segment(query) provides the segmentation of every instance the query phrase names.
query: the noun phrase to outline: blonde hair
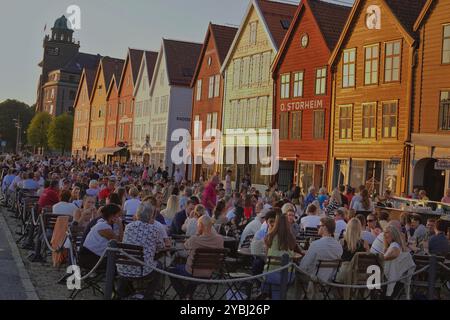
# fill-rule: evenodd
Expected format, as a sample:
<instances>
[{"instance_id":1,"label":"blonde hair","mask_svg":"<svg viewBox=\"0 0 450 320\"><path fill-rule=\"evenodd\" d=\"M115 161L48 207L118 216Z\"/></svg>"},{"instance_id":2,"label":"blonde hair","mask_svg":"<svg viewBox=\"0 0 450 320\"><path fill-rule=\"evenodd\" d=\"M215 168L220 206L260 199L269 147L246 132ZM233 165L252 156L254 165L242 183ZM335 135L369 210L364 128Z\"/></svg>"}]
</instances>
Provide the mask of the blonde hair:
<instances>
[{"instance_id":1,"label":"blonde hair","mask_svg":"<svg viewBox=\"0 0 450 320\"><path fill-rule=\"evenodd\" d=\"M332 193L331 198L335 200L338 204L342 204L342 200L341 193L340 193L338 188L335 188Z\"/></svg>"},{"instance_id":2,"label":"blonde hair","mask_svg":"<svg viewBox=\"0 0 450 320\"><path fill-rule=\"evenodd\" d=\"M358 246L358 242L361 240L362 228L361 222L357 219L356 218L352 218L348 223L344 236L344 239L346 244L349 251L353 253L356 252Z\"/></svg>"},{"instance_id":3,"label":"blonde hair","mask_svg":"<svg viewBox=\"0 0 450 320\"><path fill-rule=\"evenodd\" d=\"M396 227L392 225L389 225L385 228L384 233L388 232L390 233L392 238L392 242L394 242L398 243L401 247L401 251L405 251L405 246L400 232ZM384 250L386 251L388 248L390 244L387 243L386 236L384 236Z\"/></svg>"},{"instance_id":4,"label":"blonde hair","mask_svg":"<svg viewBox=\"0 0 450 320\"><path fill-rule=\"evenodd\" d=\"M194 210L196 217L198 218L202 217L205 213L206 212L206 208L202 205L200 204L196 206Z\"/></svg>"},{"instance_id":5,"label":"blonde hair","mask_svg":"<svg viewBox=\"0 0 450 320\"><path fill-rule=\"evenodd\" d=\"M175 217L176 213L180 211L179 200L177 196L175 195L170 195L167 202L167 207L161 213L165 218L172 219Z\"/></svg>"},{"instance_id":6,"label":"blonde hair","mask_svg":"<svg viewBox=\"0 0 450 320\"><path fill-rule=\"evenodd\" d=\"M131 187L129 190L129 195L133 198L135 198L139 196L139 190L135 187Z\"/></svg>"}]
</instances>

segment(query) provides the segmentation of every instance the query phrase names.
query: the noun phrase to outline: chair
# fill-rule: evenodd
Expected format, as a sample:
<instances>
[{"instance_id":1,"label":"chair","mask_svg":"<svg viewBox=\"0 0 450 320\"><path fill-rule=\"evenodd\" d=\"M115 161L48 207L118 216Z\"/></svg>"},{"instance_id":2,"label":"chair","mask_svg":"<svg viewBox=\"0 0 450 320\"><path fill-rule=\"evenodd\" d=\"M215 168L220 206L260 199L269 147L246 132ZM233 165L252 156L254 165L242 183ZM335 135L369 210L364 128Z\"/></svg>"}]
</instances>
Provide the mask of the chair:
<instances>
[{"instance_id":1,"label":"chair","mask_svg":"<svg viewBox=\"0 0 450 320\"><path fill-rule=\"evenodd\" d=\"M423 294L428 291L429 286L429 280L428 282L429 274L429 268L423 272L412 277L411 284L412 291L414 295ZM448 272L438 264L440 263L444 263L446 257L438 256L436 258L437 267L436 265L436 280L434 284L434 288L437 292L439 298L440 296L440 292L443 287L445 287L446 281L448 281ZM431 256L427 255L414 255L413 260L416 265L416 270L419 270L425 267L430 265L430 260Z\"/></svg>"},{"instance_id":2,"label":"chair","mask_svg":"<svg viewBox=\"0 0 450 320\"><path fill-rule=\"evenodd\" d=\"M367 285L367 281L372 274L368 273L369 267L376 266L380 267L381 283L384 279L384 275L383 262L379 255L370 253L363 252L361 253L356 253L352 260L353 266L352 271L352 285ZM350 299L354 298L355 299L366 300L369 298L376 298L381 295L381 290L369 290L368 295L364 295L368 289L350 289Z\"/></svg>"},{"instance_id":3,"label":"chair","mask_svg":"<svg viewBox=\"0 0 450 320\"><path fill-rule=\"evenodd\" d=\"M336 282L336 277L342 264L342 260L337 259L335 260L319 260L318 262L315 276L327 282ZM318 281L315 285L323 295L324 300L331 300L330 294L334 287L324 284ZM323 276L324 272L328 274L324 280Z\"/></svg>"}]
</instances>

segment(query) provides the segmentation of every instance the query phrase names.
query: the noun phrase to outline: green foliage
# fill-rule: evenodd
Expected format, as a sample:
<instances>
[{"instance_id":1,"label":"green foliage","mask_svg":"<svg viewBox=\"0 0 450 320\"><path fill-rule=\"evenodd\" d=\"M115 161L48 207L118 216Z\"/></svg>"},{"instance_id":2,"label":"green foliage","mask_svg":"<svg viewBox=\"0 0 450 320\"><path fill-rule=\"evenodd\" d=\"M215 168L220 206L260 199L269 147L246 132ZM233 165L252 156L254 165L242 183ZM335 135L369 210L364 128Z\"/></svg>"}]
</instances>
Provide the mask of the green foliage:
<instances>
[{"instance_id":1,"label":"green foliage","mask_svg":"<svg viewBox=\"0 0 450 320\"><path fill-rule=\"evenodd\" d=\"M29 126L27 131L28 143L32 146L40 148L47 148L48 144L48 132L51 121L52 123L52 118L50 114L46 112L40 112L35 115L32 120Z\"/></svg>"},{"instance_id":2,"label":"green foliage","mask_svg":"<svg viewBox=\"0 0 450 320\"><path fill-rule=\"evenodd\" d=\"M53 149L60 150L63 155L65 151L67 151L71 149L73 130L73 117L66 113L54 118L50 124L48 131L48 140L49 146Z\"/></svg>"},{"instance_id":3,"label":"green foliage","mask_svg":"<svg viewBox=\"0 0 450 320\"><path fill-rule=\"evenodd\" d=\"M23 146L27 143L26 136L24 133L28 126L35 113L35 106L30 106L22 102L15 100L8 99L0 103L0 140L5 140L7 144L5 151L12 151L16 150L16 144L17 130L14 119L20 119L22 126L20 131L22 143Z\"/></svg>"}]
</instances>

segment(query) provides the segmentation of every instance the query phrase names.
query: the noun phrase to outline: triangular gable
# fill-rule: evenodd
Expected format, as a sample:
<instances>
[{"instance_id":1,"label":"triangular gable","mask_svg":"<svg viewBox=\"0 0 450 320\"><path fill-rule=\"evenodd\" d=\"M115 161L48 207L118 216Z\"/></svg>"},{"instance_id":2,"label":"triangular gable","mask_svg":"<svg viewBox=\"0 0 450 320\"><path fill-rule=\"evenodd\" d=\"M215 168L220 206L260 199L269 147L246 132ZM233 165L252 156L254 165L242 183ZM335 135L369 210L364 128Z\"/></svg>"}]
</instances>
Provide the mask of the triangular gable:
<instances>
[{"instance_id":1,"label":"triangular gable","mask_svg":"<svg viewBox=\"0 0 450 320\"><path fill-rule=\"evenodd\" d=\"M76 107L79 99L79 97L81 94L82 89L84 86L85 84L87 87L86 70L87 69L83 69L83 71L80 79L79 84L77 91L76 97L73 104L74 108ZM89 91L88 93L88 99L89 97Z\"/></svg>"},{"instance_id":2,"label":"triangular gable","mask_svg":"<svg viewBox=\"0 0 450 320\"><path fill-rule=\"evenodd\" d=\"M92 104L94 98L97 91L99 79L101 75L103 78L104 83L105 81L104 82L103 65L103 59L102 59L99 64L96 75L94 83L93 88L92 94L90 98L90 103Z\"/></svg>"},{"instance_id":3,"label":"triangular gable","mask_svg":"<svg viewBox=\"0 0 450 320\"><path fill-rule=\"evenodd\" d=\"M129 64L131 64L131 76L133 84L133 88L134 90L135 83L139 69L137 69L136 65L140 66L141 59L144 54L144 50L132 49L128 48L128 52L127 55L122 71L118 87L119 92L121 91L122 85L124 80L125 74ZM142 55L139 59L136 57ZM138 59L138 62L134 59Z\"/></svg>"},{"instance_id":4,"label":"triangular gable","mask_svg":"<svg viewBox=\"0 0 450 320\"><path fill-rule=\"evenodd\" d=\"M251 0L248 6L242 22L241 23L234 39L231 45L227 55L225 59L221 68L221 73L223 74L228 65L237 45L246 26L247 21L252 8L254 8L257 13L259 19L262 23L268 37L271 45L274 51L277 52L278 48L276 43L270 31L263 15L259 7L257 0Z\"/></svg>"},{"instance_id":5,"label":"triangular gable","mask_svg":"<svg viewBox=\"0 0 450 320\"><path fill-rule=\"evenodd\" d=\"M356 0L342 33L336 46L329 60L330 67L336 63L336 59L342 47L347 36L350 31L350 29L356 18L358 18L362 7L366 2L368 0ZM410 32L407 31L403 25L392 11L390 7L385 0L380 0L383 6L386 10L405 38L409 45L413 45L415 41Z\"/></svg>"},{"instance_id":6,"label":"triangular gable","mask_svg":"<svg viewBox=\"0 0 450 320\"><path fill-rule=\"evenodd\" d=\"M136 83L134 88L133 95L136 96L138 88L139 88L144 72L148 75L147 76L149 83L149 88L150 86L150 82L152 79L154 71L156 67L156 62L158 57L158 53L157 52L145 51L142 57L140 66L139 71L137 77Z\"/></svg>"},{"instance_id":7,"label":"triangular gable","mask_svg":"<svg viewBox=\"0 0 450 320\"><path fill-rule=\"evenodd\" d=\"M110 84L107 91L106 99L109 100L110 98L110 96L113 90L113 88L117 88L115 89L118 90L117 85L116 75L113 75L112 80L111 78Z\"/></svg>"},{"instance_id":8,"label":"triangular gable","mask_svg":"<svg viewBox=\"0 0 450 320\"><path fill-rule=\"evenodd\" d=\"M165 54L164 41L162 40L161 46L155 66L152 79L150 83L150 88L149 93L150 91L150 96L153 96L153 92L155 85L155 83L158 77L160 68L161 66L161 62L164 56L164 59L166 63L165 69L166 77L168 77L167 72L168 74L167 64L167 60L165 56Z\"/></svg>"}]
</instances>

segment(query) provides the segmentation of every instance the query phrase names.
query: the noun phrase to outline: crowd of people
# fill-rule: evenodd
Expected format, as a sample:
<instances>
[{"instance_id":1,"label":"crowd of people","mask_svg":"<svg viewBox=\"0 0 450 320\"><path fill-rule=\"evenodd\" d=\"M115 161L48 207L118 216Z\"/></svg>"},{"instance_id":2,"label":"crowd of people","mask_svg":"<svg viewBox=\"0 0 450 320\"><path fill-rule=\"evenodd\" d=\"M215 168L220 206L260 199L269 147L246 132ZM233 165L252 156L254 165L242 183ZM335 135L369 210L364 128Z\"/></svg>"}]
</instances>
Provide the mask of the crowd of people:
<instances>
[{"instance_id":1,"label":"crowd of people","mask_svg":"<svg viewBox=\"0 0 450 320\"><path fill-rule=\"evenodd\" d=\"M4 195L11 196L19 189L35 192L39 197L39 209L47 209L55 215L70 216L72 223L84 232L79 261L81 267L88 270L95 266L105 251L110 240L143 246L146 268L119 265L118 272L122 277L120 294L127 296L131 284L125 279L144 278L149 284L145 294L145 298L152 298L161 278L151 267L162 266L156 257L159 251L176 246L174 238L184 237L185 262L171 266L170 271L178 275L193 276L192 266L195 250L201 248L219 249L226 247L225 238L236 238L237 249L243 248L247 243L251 255L256 257L253 262L253 272L257 274L277 267L268 263L266 257L301 256L299 266L307 274L314 274L318 261L339 259L349 263L358 252L371 252L381 255L385 261L393 261L404 252L422 252L446 256L450 253L447 223L439 219L429 219L424 222L419 214L404 214L400 221L389 219L389 213L375 210L375 206L389 206L391 197L389 191L374 201L365 186L360 186L356 191L350 187L339 186L329 194L325 188L310 187L305 194L297 185L286 193L278 191L276 183L271 183L263 193L252 186L249 176L245 177L237 190L233 190L231 183L232 171L228 170L223 180L217 172L207 181L189 182L178 168L171 177L168 169L136 164L109 164L88 160L78 160L63 157L57 158L38 157L24 158L12 156L5 158L2 163L3 172L2 191ZM317 240L310 243L308 248L301 248L296 240L306 229L317 229ZM180 281L173 280L172 284L181 298L192 298L190 288ZM279 275L275 274L271 281L277 284ZM450 200L449 189L444 200ZM296 281L308 281L298 276ZM105 258L100 267L106 268ZM347 271L343 266L342 273Z\"/></svg>"}]
</instances>

